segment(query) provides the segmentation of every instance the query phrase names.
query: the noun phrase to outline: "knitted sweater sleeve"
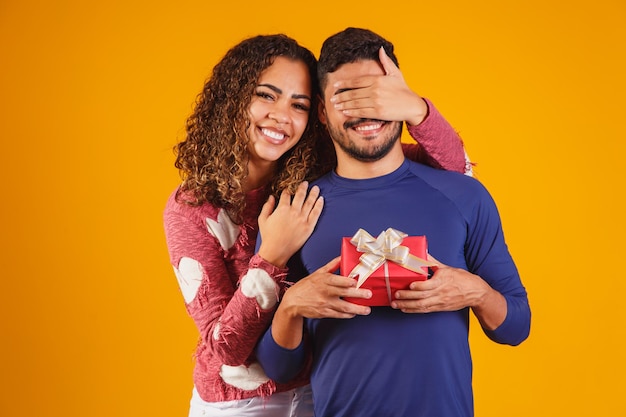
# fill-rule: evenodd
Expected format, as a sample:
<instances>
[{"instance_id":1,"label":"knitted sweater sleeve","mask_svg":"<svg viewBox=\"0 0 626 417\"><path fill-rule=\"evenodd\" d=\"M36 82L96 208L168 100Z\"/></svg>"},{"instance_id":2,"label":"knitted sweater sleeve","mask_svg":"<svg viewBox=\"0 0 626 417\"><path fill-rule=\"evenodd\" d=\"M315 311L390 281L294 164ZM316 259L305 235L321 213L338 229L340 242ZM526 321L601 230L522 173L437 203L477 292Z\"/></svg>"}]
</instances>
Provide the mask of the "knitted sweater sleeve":
<instances>
[{"instance_id":1,"label":"knitted sweater sleeve","mask_svg":"<svg viewBox=\"0 0 626 417\"><path fill-rule=\"evenodd\" d=\"M246 364L258 340L269 324L279 297L280 283L287 271L276 267L256 255L252 256L255 241L247 242L248 238L239 226L229 225L218 209L209 211L176 202L172 195L164 212L164 223L167 245L172 265L185 301L186 309L198 328L207 355L225 365L234 366Z\"/></svg>"},{"instance_id":2,"label":"knitted sweater sleeve","mask_svg":"<svg viewBox=\"0 0 626 417\"><path fill-rule=\"evenodd\" d=\"M403 151L408 159L428 165L433 167L467 174L471 174L471 169L472 165L465 152L462 140L454 129L438 111L430 100L424 99L428 106L428 114L424 120L419 125L411 126L407 125L407 129L412 138L419 142L416 144L403 144Z\"/></svg>"}]
</instances>

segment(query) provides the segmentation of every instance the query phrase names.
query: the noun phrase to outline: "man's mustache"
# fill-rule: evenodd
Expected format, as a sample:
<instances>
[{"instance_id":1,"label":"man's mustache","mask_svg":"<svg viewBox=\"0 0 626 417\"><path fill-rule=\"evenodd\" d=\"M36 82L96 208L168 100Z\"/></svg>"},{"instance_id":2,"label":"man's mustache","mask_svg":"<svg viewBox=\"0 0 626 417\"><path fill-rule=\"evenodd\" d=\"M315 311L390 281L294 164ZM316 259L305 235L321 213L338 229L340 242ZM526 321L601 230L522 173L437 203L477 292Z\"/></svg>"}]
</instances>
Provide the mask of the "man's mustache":
<instances>
[{"instance_id":1,"label":"man's mustache","mask_svg":"<svg viewBox=\"0 0 626 417\"><path fill-rule=\"evenodd\" d=\"M361 119L356 119L347 121L343 124L344 129L348 129L363 123L369 122L380 123L386 123L386 121L377 119L373 119L359 118Z\"/></svg>"}]
</instances>

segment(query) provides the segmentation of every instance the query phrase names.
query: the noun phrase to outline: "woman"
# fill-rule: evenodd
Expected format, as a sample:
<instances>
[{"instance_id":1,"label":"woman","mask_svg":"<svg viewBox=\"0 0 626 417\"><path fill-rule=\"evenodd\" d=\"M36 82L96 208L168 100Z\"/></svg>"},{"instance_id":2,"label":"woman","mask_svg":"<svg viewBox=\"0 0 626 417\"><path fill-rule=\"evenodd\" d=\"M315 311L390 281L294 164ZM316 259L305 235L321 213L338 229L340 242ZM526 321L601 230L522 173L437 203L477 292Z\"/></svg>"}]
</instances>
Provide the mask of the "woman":
<instances>
[{"instance_id":1,"label":"woman","mask_svg":"<svg viewBox=\"0 0 626 417\"><path fill-rule=\"evenodd\" d=\"M286 262L310 235L324 204L315 186L307 194L307 180L317 177L333 162L332 147L316 116L318 88L316 77L316 61L312 53L285 35L269 35L250 38L233 47L216 66L198 98L194 111L187 121L187 136L177 147L176 166L182 174L183 182L169 198L163 215L170 258L188 311L198 327L200 338L197 348L190 416L205 415L312 416L312 398L305 379L288 384L279 384L269 379L255 360L253 348L269 323L277 303L285 288ZM452 129L440 121L439 131L445 133L436 140L438 149L444 143L458 151L463 145ZM411 149L411 157L436 165L424 151L430 138L424 137L420 153ZM254 254L257 233L260 229L264 237L258 253ZM456 166L464 167L466 163L455 159Z\"/></svg>"}]
</instances>

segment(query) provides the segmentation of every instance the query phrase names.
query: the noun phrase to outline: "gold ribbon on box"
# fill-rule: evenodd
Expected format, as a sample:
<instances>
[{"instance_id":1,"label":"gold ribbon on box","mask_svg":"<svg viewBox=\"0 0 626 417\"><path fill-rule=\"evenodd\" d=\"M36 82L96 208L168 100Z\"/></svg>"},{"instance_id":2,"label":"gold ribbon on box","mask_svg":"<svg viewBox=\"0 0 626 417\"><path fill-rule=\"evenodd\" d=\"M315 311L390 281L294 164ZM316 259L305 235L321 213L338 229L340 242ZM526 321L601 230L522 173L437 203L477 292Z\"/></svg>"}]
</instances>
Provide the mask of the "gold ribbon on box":
<instances>
[{"instance_id":1,"label":"gold ribbon on box","mask_svg":"<svg viewBox=\"0 0 626 417\"><path fill-rule=\"evenodd\" d=\"M353 278L358 275L357 288L359 288L369 277L376 270L383 265L385 266L385 278L389 299L391 302L391 292L387 265L387 261L393 262L408 270L424 275L428 275L421 267L436 266L436 264L423 259L411 254L409 248L401 245L403 239L409 235L393 228L389 228L381 233L375 238L363 229L359 229L353 236L350 241L355 247L357 251L364 253L359 257L359 262L350 272L349 277Z\"/></svg>"}]
</instances>

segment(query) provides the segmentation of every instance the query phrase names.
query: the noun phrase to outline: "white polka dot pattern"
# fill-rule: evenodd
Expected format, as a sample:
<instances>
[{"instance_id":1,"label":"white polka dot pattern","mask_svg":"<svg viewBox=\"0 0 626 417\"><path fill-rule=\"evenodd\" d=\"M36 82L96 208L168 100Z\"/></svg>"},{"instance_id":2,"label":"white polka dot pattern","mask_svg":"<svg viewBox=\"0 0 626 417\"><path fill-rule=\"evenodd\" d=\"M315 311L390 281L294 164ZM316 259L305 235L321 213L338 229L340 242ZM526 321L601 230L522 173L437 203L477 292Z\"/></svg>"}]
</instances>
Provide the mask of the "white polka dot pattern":
<instances>
[{"instance_id":1,"label":"white polka dot pattern","mask_svg":"<svg viewBox=\"0 0 626 417\"><path fill-rule=\"evenodd\" d=\"M466 151L464 151L465 159L465 175L472 177L473 177L473 166L469 157Z\"/></svg>"},{"instance_id":2,"label":"white polka dot pattern","mask_svg":"<svg viewBox=\"0 0 626 417\"><path fill-rule=\"evenodd\" d=\"M194 299L201 284L203 273L201 264L192 258L184 257L180 260L178 268L174 267L174 271L184 298L186 303L190 303Z\"/></svg>"},{"instance_id":3,"label":"white polka dot pattern","mask_svg":"<svg viewBox=\"0 0 626 417\"><path fill-rule=\"evenodd\" d=\"M247 367L243 365L234 367L235 366L221 365L220 377L228 384L237 388L248 391L257 389L260 386L270 380L269 379L261 367L258 363L254 363Z\"/></svg>"},{"instance_id":4,"label":"white polka dot pattern","mask_svg":"<svg viewBox=\"0 0 626 417\"><path fill-rule=\"evenodd\" d=\"M207 218L205 220L209 233L216 237L220 243L221 247L225 250L232 248L238 237L240 232L238 225L234 224L225 211L226 210L221 209L218 214L217 221Z\"/></svg>"},{"instance_id":5,"label":"white polka dot pattern","mask_svg":"<svg viewBox=\"0 0 626 417\"><path fill-rule=\"evenodd\" d=\"M247 297L252 298L254 297L261 308L266 310L275 306L278 301L277 296L277 285L275 282L265 270L257 268L248 270L247 274L243 277L240 284L240 288L243 294Z\"/></svg>"}]
</instances>

